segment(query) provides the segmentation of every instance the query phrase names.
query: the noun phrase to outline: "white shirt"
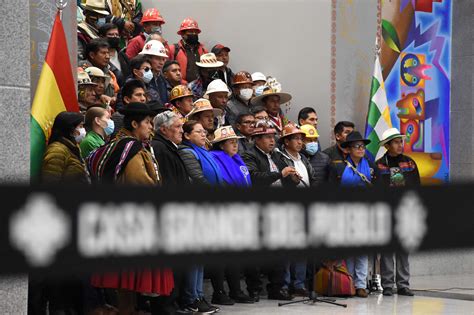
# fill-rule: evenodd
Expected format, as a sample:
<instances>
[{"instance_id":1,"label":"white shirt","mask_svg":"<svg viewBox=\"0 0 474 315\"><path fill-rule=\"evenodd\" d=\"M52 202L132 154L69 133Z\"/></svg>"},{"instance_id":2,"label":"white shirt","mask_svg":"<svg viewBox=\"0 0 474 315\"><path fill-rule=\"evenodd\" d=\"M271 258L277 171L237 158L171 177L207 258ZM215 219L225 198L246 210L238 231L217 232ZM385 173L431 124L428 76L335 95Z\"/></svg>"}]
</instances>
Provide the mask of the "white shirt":
<instances>
[{"instance_id":1,"label":"white shirt","mask_svg":"<svg viewBox=\"0 0 474 315\"><path fill-rule=\"evenodd\" d=\"M285 149L285 151L294 163L295 168L298 173L302 178L298 184L297 187L306 187L310 185L309 176L308 171L305 165L302 161L301 157L299 153L298 154L297 158L292 155ZM304 182L305 184L302 183ZM304 185L306 184L307 186Z\"/></svg>"},{"instance_id":2,"label":"white shirt","mask_svg":"<svg viewBox=\"0 0 474 315\"><path fill-rule=\"evenodd\" d=\"M118 51L114 51L116 52L112 54L110 54L110 63L111 63L120 71L122 71L120 63L118 57Z\"/></svg>"}]
</instances>

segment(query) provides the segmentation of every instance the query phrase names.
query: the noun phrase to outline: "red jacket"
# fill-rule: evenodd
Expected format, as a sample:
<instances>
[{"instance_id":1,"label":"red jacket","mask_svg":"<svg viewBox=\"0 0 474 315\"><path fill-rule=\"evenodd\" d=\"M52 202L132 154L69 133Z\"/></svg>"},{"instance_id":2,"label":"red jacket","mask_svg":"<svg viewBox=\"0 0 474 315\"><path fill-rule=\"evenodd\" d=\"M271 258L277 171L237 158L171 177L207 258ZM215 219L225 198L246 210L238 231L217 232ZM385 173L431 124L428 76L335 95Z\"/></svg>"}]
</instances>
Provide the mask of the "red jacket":
<instances>
[{"instance_id":1,"label":"red jacket","mask_svg":"<svg viewBox=\"0 0 474 315\"><path fill-rule=\"evenodd\" d=\"M141 32L139 35L131 39L128 44L126 50L126 54L127 56L130 60L141 52L144 46L145 42L145 35Z\"/></svg>"},{"instance_id":2,"label":"red jacket","mask_svg":"<svg viewBox=\"0 0 474 315\"><path fill-rule=\"evenodd\" d=\"M169 46L169 59L171 60L175 60L179 63L181 70L182 77L183 81L187 82L186 74L187 70L187 58L186 51L184 47L184 43L183 40L180 40L179 43ZM200 56L208 52L204 46L204 45L200 43L198 48L198 52L199 56ZM176 54L175 49L177 45L179 48L179 50Z\"/></svg>"},{"instance_id":3,"label":"red jacket","mask_svg":"<svg viewBox=\"0 0 474 315\"><path fill-rule=\"evenodd\" d=\"M146 39L144 34L140 33L139 35L131 39L128 44L126 50L126 54L129 59L130 60L138 55L142 50L144 46ZM164 46L167 52L169 52L169 47L167 41L166 43L165 41Z\"/></svg>"}]
</instances>

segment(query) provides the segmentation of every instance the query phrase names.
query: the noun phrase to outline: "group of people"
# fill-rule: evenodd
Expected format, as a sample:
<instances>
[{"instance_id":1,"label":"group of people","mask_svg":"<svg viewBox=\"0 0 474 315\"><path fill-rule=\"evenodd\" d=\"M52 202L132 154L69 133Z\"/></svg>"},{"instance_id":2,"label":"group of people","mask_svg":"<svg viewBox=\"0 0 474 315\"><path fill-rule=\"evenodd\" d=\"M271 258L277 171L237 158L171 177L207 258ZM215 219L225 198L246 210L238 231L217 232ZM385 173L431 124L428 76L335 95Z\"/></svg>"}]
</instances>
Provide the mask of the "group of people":
<instances>
[{"instance_id":1,"label":"group of people","mask_svg":"<svg viewBox=\"0 0 474 315\"><path fill-rule=\"evenodd\" d=\"M421 184L416 162L403 153L403 135L395 128L386 130L379 144L388 151L382 158L372 161L366 153L366 145L371 141L361 136L352 122L340 121L334 128L336 144L322 151L318 137L318 115L313 107L305 107L299 112L297 122L289 122L281 107L292 99L291 94L284 92L276 79L258 72L240 71L234 74L229 67L229 48L220 44L213 47L210 54L199 41L200 30L197 22L190 18L184 19L178 31L182 38L179 43L170 46L163 37L162 25L166 22L156 7L141 12L141 7L132 1L98 0L88 0L82 4L78 32L80 67L78 71L78 97L81 113L62 112L55 119L44 157L40 179L44 183L76 182L160 186L199 185L233 187L315 187L329 183L345 186L408 186ZM263 292L262 274L268 275L267 299L290 300L295 296L309 296L310 280L315 268L310 260L266 266L211 266L194 265L185 270L177 270L154 268L95 274L91 278L75 281L75 294L70 290L62 290L63 282L48 286L30 286L30 310L41 315L47 299L50 313L72 309L78 313L101 311L115 311L119 314L132 314L138 310L150 309L153 314L211 314L219 311L219 305L258 302ZM413 295L409 287L409 267L407 254L396 254L396 272L392 255L384 254L381 259L383 295L392 295L396 277L398 294ZM368 256L360 256L343 259L353 277L357 297L367 297ZM209 303L203 295L203 281L205 277L211 279L213 294ZM242 276L246 284L246 291L241 286ZM227 279L229 293L223 287Z\"/></svg>"}]
</instances>

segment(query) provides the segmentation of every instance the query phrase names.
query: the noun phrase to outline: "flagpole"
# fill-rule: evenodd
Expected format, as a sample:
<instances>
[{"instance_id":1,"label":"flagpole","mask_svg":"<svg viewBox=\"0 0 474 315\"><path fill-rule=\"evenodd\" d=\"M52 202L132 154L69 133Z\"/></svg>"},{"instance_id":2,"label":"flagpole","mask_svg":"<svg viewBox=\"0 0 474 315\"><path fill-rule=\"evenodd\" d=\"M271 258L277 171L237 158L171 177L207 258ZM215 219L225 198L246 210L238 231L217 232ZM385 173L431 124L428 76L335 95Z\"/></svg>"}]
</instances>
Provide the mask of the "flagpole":
<instances>
[{"instance_id":1,"label":"flagpole","mask_svg":"<svg viewBox=\"0 0 474 315\"><path fill-rule=\"evenodd\" d=\"M58 10L59 14L60 20L62 20L62 16L64 8L67 6L68 2L65 0L56 0L56 6Z\"/></svg>"}]
</instances>

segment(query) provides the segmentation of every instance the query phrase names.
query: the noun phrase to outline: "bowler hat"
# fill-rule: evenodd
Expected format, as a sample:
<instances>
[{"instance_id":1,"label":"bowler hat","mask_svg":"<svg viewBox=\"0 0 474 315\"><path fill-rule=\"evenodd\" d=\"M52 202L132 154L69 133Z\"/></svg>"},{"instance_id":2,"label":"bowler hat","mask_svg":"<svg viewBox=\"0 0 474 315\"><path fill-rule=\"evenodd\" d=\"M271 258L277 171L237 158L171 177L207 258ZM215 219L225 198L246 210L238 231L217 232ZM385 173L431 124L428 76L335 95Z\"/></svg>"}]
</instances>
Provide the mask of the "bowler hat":
<instances>
[{"instance_id":1,"label":"bowler hat","mask_svg":"<svg viewBox=\"0 0 474 315\"><path fill-rule=\"evenodd\" d=\"M350 146L351 144L351 143L359 141L363 142L366 145L370 143L372 141L368 139L364 139L361 134L357 131L353 131L346 137L346 141L341 144L342 149L343 148L346 148Z\"/></svg>"},{"instance_id":2,"label":"bowler hat","mask_svg":"<svg viewBox=\"0 0 474 315\"><path fill-rule=\"evenodd\" d=\"M119 110L120 113L126 116L135 115L144 115L155 116L155 113L147 104L138 102L132 102L127 105L123 108Z\"/></svg>"}]
</instances>

